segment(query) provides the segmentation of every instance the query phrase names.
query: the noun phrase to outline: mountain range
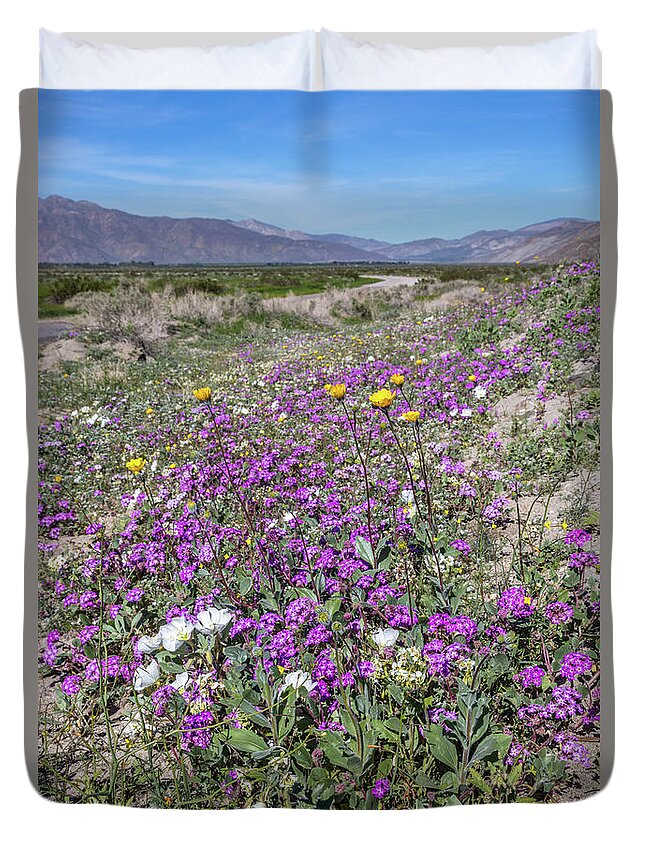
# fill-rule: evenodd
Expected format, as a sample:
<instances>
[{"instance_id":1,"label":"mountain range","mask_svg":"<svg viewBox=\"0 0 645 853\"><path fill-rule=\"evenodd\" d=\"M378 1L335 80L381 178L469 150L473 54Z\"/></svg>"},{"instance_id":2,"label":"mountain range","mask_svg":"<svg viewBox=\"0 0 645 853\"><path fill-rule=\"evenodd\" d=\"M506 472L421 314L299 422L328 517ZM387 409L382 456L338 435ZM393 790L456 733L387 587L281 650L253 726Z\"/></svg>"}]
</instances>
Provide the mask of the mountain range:
<instances>
[{"instance_id":1,"label":"mountain range","mask_svg":"<svg viewBox=\"0 0 645 853\"><path fill-rule=\"evenodd\" d=\"M448 240L434 237L397 244L334 233L311 234L296 230L288 230L252 219L238 221L210 218L174 218L163 216L142 216L103 207L88 201L76 201L55 195L39 199L38 239L39 263L94 264L135 262L161 264L237 264L363 262L473 263L508 263L538 259L547 262L599 257L600 227L598 222L574 218L562 218L526 226L514 231L505 230L479 231L459 239Z\"/></svg>"}]
</instances>

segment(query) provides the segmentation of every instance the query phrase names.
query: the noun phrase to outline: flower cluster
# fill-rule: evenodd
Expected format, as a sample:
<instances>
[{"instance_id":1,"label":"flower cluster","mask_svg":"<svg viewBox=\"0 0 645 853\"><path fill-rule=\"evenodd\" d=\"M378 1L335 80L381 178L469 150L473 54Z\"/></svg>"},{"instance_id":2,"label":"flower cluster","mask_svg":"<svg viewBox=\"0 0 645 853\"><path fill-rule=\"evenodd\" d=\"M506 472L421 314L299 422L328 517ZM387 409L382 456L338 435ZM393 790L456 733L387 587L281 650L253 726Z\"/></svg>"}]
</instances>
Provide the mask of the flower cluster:
<instances>
[{"instance_id":1,"label":"flower cluster","mask_svg":"<svg viewBox=\"0 0 645 853\"><path fill-rule=\"evenodd\" d=\"M505 284L492 269L470 303L444 310L415 300L399 314L335 328L290 326L283 335L264 330L243 346L223 329L214 335L192 329L168 358L122 367L129 380L121 388L109 383L89 395L87 379L50 379L42 388L44 407L39 440L41 612L40 663L56 700L45 712L50 744L121 763L105 785L90 767L78 797L115 800L143 781L134 798L155 806L201 802L213 807L399 808L508 798L557 799L571 790L573 764L595 767L599 717L599 566L596 517L592 511L560 517L550 496L597 463L595 373L571 401L560 392L579 360L597 358L597 267L569 264L536 281L523 272ZM44 778L59 780L60 757L52 753ZM467 757L463 746L469 729L476 739Z\"/></svg>"}]
</instances>

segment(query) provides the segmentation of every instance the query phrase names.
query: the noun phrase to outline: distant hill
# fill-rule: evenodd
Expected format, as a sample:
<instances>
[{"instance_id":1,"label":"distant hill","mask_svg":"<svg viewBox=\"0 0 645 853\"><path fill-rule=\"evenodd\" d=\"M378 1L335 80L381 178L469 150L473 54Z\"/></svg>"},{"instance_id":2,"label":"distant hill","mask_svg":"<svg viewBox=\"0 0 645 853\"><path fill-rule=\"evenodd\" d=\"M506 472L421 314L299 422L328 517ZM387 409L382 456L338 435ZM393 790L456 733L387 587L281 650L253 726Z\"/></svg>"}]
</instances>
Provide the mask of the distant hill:
<instances>
[{"instance_id":1,"label":"distant hill","mask_svg":"<svg viewBox=\"0 0 645 853\"><path fill-rule=\"evenodd\" d=\"M447 241L434 238L399 245L390 250L390 255L402 259L440 263L500 263L520 261L530 261L537 257L540 261L553 262L586 258L598 258L600 246L600 222L569 218L563 218L527 226L515 231L499 230L477 232L460 239Z\"/></svg>"},{"instance_id":2,"label":"distant hill","mask_svg":"<svg viewBox=\"0 0 645 853\"><path fill-rule=\"evenodd\" d=\"M141 216L103 207L88 201L74 201L58 195L39 199L39 262L44 263L108 263L151 262L157 264L230 263L302 263L407 261L437 263L498 263L534 260L550 262L599 257L600 224L589 220L565 218L529 225L515 231L502 230L480 231L456 240L432 238L399 244L340 234L314 234L288 230L253 219L237 221L208 218L175 218L159 216Z\"/></svg>"},{"instance_id":3,"label":"distant hill","mask_svg":"<svg viewBox=\"0 0 645 853\"><path fill-rule=\"evenodd\" d=\"M361 261L378 259L372 253L344 244L333 244L312 238L297 240L273 234L260 233L225 220L201 218L180 219L140 216L113 209L107 209L86 201L74 201L58 196L39 199L39 225L38 229L39 261L54 263L96 263L149 262L160 264L222 263L322 263L336 261Z\"/></svg>"}]
</instances>

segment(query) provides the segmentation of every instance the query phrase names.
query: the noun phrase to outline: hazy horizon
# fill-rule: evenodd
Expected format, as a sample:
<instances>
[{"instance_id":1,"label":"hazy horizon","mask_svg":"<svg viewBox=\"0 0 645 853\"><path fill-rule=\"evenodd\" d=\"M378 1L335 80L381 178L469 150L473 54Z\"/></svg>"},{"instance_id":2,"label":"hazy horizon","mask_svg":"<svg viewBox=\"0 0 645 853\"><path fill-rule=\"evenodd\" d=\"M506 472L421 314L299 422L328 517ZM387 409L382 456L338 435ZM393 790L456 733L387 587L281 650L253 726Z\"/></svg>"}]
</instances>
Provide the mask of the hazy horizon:
<instances>
[{"instance_id":1,"label":"hazy horizon","mask_svg":"<svg viewBox=\"0 0 645 853\"><path fill-rule=\"evenodd\" d=\"M179 218L255 219L285 229L317 234L337 233L398 243L433 237L456 239L481 230L515 229L563 217L599 221L599 96L595 91L384 92L194 91L39 91L39 194L84 200L137 215Z\"/></svg>"}]
</instances>

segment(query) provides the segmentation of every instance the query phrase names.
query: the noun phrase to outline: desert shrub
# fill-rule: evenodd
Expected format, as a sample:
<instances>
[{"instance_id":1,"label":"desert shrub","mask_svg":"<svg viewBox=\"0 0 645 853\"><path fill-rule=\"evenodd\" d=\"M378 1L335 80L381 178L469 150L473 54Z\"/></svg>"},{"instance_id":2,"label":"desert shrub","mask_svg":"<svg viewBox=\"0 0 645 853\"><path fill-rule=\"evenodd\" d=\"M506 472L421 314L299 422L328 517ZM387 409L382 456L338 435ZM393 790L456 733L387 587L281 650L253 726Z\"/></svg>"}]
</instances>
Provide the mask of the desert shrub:
<instances>
[{"instance_id":1,"label":"desert shrub","mask_svg":"<svg viewBox=\"0 0 645 853\"><path fill-rule=\"evenodd\" d=\"M189 291L179 296L173 296L171 291L166 290L164 295L170 316L176 319L202 322L210 326L234 322L244 317L248 317L257 314L262 301L259 295L242 291L231 295L221 296L211 296L201 291Z\"/></svg>"},{"instance_id":2,"label":"desert shrub","mask_svg":"<svg viewBox=\"0 0 645 853\"><path fill-rule=\"evenodd\" d=\"M72 300L72 307L78 307L86 314L87 324L90 328L100 331L112 340L127 341L142 351L145 356L152 354L158 344L168 336L169 331L167 302L163 294L151 293L139 283L129 285L120 284L113 292L80 294Z\"/></svg>"},{"instance_id":3,"label":"desert shrub","mask_svg":"<svg viewBox=\"0 0 645 853\"><path fill-rule=\"evenodd\" d=\"M330 289L326 292L305 297L291 294L284 297L264 300L263 307L269 312L280 314L292 314L299 318L322 326L337 327L344 323L371 322L384 317L393 315L414 301L414 287L389 287L375 290Z\"/></svg>"}]
</instances>

